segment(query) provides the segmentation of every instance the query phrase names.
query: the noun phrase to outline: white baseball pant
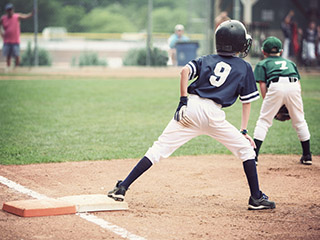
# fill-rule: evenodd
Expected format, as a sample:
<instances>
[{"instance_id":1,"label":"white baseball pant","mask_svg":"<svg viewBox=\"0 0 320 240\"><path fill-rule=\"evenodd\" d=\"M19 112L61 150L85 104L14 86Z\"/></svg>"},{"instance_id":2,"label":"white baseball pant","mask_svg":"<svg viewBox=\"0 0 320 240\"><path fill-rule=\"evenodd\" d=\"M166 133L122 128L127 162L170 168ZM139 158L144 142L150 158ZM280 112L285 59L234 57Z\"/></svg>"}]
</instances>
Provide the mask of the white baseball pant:
<instances>
[{"instance_id":1,"label":"white baseball pant","mask_svg":"<svg viewBox=\"0 0 320 240\"><path fill-rule=\"evenodd\" d=\"M221 105L217 104L209 99L201 98L196 95L190 95L189 97L186 114L192 123L190 126L186 127L180 123L173 119L169 123L157 141L154 142L152 148L151 146L145 155L152 163L159 162L161 159L169 157L175 150L193 138L202 135L207 135L215 139L227 147L232 153L243 161L255 158L255 152L249 141L241 134L237 128L236 128L225 119L225 112L221 109Z\"/></svg>"},{"instance_id":2,"label":"white baseball pant","mask_svg":"<svg viewBox=\"0 0 320 240\"><path fill-rule=\"evenodd\" d=\"M296 132L300 141L305 141L310 139L310 135L306 121L304 115L303 104L301 96L301 87L299 81L295 82L289 82L288 77L279 77L279 81L271 83L269 88L263 101L261 109L259 118L256 124L254 132L254 138L264 142L268 130L272 125L274 117L282 105L285 104L287 108L292 121L292 125Z\"/></svg>"}]
</instances>

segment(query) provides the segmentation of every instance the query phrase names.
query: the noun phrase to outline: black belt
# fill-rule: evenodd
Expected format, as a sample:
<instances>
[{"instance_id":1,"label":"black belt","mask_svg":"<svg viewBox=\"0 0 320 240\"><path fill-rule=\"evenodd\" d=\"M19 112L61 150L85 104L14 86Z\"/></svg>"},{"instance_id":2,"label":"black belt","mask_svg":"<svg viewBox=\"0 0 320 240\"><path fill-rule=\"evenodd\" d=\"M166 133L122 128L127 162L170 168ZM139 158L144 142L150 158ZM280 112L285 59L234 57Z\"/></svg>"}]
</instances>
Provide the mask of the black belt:
<instances>
[{"instance_id":1,"label":"black belt","mask_svg":"<svg viewBox=\"0 0 320 240\"><path fill-rule=\"evenodd\" d=\"M296 82L300 80L296 77L287 77L290 83L291 82ZM272 81L273 82L278 82L279 81L279 77L277 78L275 78L269 81L267 87L269 87Z\"/></svg>"}]
</instances>

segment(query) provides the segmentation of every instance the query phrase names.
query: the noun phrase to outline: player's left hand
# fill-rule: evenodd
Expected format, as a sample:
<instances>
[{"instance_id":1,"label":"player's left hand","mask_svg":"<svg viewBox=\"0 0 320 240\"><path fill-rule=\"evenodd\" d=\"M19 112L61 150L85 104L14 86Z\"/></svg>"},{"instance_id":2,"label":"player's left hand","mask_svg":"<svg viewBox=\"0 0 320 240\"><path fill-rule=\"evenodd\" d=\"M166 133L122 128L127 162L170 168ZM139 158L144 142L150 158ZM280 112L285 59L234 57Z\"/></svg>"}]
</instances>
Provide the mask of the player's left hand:
<instances>
[{"instance_id":1,"label":"player's left hand","mask_svg":"<svg viewBox=\"0 0 320 240\"><path fill-rule=\"evenodd\" d=\"M174 119L179 122L179 123L185 127L190 127L192 125L192 121L190 119L187 115L187 106L188 98L186 97L180 97L180 101L177 109L174 116Z\"/></svg>"},{"instance_id":2,"label":"player's left hand","mask_svg":"<svg viewBox=\"0 0 320 240\"><path fill-rule=\"evenodd\" d=\"M249 140L249 141L253 148L256 148L256 145L253 139L247 134L245 134L244 137Z\"/></svg>"},{"instance_id":3,"label":"player's left hand","mask_svg":"<svg viewBox=\"0 0 320 240\"><path fill-rule=\"evenodd\" d=\"M174 115L174 120L178 121L178 122L182 120L185 116L187 106L188 98L189 97L183 96L181 98L180 96L180 101L176 111Z\"/></svg>"}]
</instances>

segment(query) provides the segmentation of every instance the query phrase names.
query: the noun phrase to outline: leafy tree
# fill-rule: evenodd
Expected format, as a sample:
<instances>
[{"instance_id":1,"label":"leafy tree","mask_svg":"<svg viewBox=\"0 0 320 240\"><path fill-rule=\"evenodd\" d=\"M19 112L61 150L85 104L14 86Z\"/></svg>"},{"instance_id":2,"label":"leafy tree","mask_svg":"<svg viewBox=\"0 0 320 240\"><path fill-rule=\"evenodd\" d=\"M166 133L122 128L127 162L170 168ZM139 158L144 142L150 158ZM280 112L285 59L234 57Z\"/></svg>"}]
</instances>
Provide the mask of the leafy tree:
<instances>
[{"instance_id":1,"label":"leafy tree","mask_svg":"<svg viewBox=\"0 0 320 240\"><path fill-rule=\"evenodd\" d=\"M74 6L68 5L63 8L61 12L61 16L63 24L61 24L67 27L68 32L81 32L83 31L83 27L80 23L82 19L85 15L85 10L83 7L79 6Z\"/></svg>"},{"instance_id":2,"label":"leafy tree","mask_svg":"<svg viewBox=\"0 0 320 240\"><path fill-rule=\"evenodd\" d=\"M128 17L128 18L132 24L134 24L137 30L137 31L141 32L142 31L146 31L147 27L147 16L148 12L147 8L147 4L141 4L141 6L139 5L137 5L125 7L122 10L122 14L123 14ZM143 2L145 1L141 1L139 2ZM140 6L139 8L137 7Z\"/></svg>"},{"instance_id":3,"label":"leafy tree","mask_svg":"<svg viewBox=\"0 0 320 240\"><path fill-rule=\"evenodd\" d=\"M180 9L172 9L165 7L153 10L153 31L156 32L173 32L176 24L182 24L185 26L187 25L188 15L187 17L187 12Z\"/></svg>"},{"instance_id":4,"label":"leafy tree","mask_svg":"<svg viewBox=\"0 0 320 240\"><path fill-rule=\"evenodd\" d=\"M83 30L89 32L106 32L111 33L132 32L137 31L136 27L130 21L126 16L121 15L117 13L110 12L107 8L97 8L92 10L89 14L85 15L83 19L79 22L83 26Z\"/></svg>"},{"instance_id":5,"label":"leafy tree","mask_svg":"<svg viewBox=\"0 0 320 240\"><path fill-rule=\"evenodd\" d=\"M66 27L69 32L121 32L146 31L147 27L148 0L56 0L38 0L38 15L39 33L46 27ZM180 23L185 25L187 29L198 29L200 25L191 24L190 18L204 18L207 13L205 9L206 0L153 0L153 31L158 32L173 32L175 24ZM33 0L1 0L0 7L4 13L4 6L9 2L14 4L16 12L26 13L32 11L33 7ZM21 32L34 32L34 27L33 18L21 21Z\"/></svg>"},{"instance_id":6,"label":"leafy tree","mask_svg":"<svg viewBox=\"0 0 320 240\"><path fill-rule=\"evenodd\" d=\"M184 7L188 4L189 0L174 0L176 1L168 0L154 0L153 3L154 8L169 7L170 9L181 8L186 8ZM148 2L147 0L146 2Z\"/></svg>"},{"instance_id":7,"label":"leafy tree","mask_svg":"<svg viewBox=\"0 0 320 240\"><path fill-rule=\"evenodd\" d=\"M54 0L59 2L64 6L79 6L85 9L86 14L95 8L103 8L111 5L116 3L124 6L126 2L129 2L126 0ZM51 1L53 0L49 0ZM143 0L142 2L144 2Z\"/></svg>"}]
</instances>

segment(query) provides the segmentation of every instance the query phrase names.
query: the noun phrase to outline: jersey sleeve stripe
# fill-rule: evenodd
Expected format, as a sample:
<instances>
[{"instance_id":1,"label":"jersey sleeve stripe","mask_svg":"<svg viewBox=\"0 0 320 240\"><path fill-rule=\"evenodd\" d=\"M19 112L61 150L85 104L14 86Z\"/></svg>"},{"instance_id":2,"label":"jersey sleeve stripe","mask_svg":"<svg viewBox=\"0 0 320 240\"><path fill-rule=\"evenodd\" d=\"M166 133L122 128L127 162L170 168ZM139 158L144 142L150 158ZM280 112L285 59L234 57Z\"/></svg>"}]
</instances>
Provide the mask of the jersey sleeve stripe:
<instances>
[{"instance_id":1,"label":"jersey sleeve stripe","mask_svg":"<svg viewBox=\"0 0 320 240\"><path fill-rule=\"evenodd\" d=\"M188 67L190 72L189 73L188 79L190 80L192 75L193 75L193 69L192 68L188 63L187 66Z\"/></svg>"},{"instance_id":2,"label":"jersey sleeve stripe","mask_svg":"<svg viewBox=\"0 0 320 240\"><path fill-rule=\"evenodd\" d=\"M257 90L247 95L241 96L239 97L245 99L246 98L250 98L252 96L256 96L258 94L259 96L259 92Z\"/></svg>"},{"instance_id":3,"label":"jersey sleeve stripe","mask_svg":"<svg viewBox=\"0 0 320 240\"><path fill-rule=\"evenodd\" d=\"M256 100L259 99L260 95L259 97L259 93L260 92L256 91L252 93L244 96L240 96L240 101L243 103L248 103Z\"/></svg>"},{"instance_id":4,"label":"jersey sleeve stripe","mask_svg":"<svg viewBox=\"0 0 320 240\"><path fill-rule=\"evenodd\" d=\"M191 62L190 62L186 65L188 66L190 70L189 79L190 80L194 78L196 74L196 69L195 65Z\"/></svg>"}]
</instances>

